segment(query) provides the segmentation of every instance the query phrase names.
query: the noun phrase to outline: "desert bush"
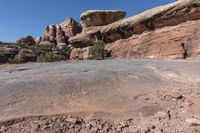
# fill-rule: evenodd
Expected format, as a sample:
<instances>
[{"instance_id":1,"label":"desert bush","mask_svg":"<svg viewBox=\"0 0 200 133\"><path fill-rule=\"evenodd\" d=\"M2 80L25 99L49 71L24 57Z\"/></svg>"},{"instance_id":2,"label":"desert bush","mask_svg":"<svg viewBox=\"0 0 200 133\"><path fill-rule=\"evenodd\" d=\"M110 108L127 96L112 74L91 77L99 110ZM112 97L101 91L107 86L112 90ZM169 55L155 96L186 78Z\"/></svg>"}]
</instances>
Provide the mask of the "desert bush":
<instances>
[{"instance_id":1,"label":"desert bush","mask_svg":"<svg viewBox=\"0 0 200 133\"><path fill-rule=\"evenodd\" d=\"M47 52L43 54L41 54L37 57L37 61L40 62L51 62L58 61L59 60L57 55L52 52Z\"/></svg>"},{"instance_id":2,"label":"desert bush","mask_svg":"<svg viewBox=\"0 0 200 133\"><path fill-rule=\"evenodd\" d=\"M8 42L1 42L0 40L0 45L5 45L14 46L12 45L17 46L17 44L16 43Z\"/></svg>"},{"instance_id":3,"label":"desert bush","mask_svg":"<svg viewBox=\"0 0 200 133\"><path fill-rule=\"evenodd\" d=\"M9 62L15 64L19 64L23 62L21 61L17 58L17 54L14 58L9 58Z\"/></svg>"},{"instance_id":4,"label":"desert bush","mask_svg":"<svg viewBox=\"0 0 200 133\"><path fill-rule=\"evenodd\" d=\"M105 54L104 46L104 42L102 41L98 41L94 43L94 44L90 49L90 55L91 55L90 59L100 60L104 59L104 54L105 56L104 52Z\"/></svg>"},{"instance_id":5,"label":"desert bush","mask_svg":"<svg viewBox=\"0 0 200 133\"><path fill-rule=\"evenodd\" d=\"M64 53L69 54L71 52L71 48L67 46L65 46L60 50Z\"/></svg>"}]
</instances>

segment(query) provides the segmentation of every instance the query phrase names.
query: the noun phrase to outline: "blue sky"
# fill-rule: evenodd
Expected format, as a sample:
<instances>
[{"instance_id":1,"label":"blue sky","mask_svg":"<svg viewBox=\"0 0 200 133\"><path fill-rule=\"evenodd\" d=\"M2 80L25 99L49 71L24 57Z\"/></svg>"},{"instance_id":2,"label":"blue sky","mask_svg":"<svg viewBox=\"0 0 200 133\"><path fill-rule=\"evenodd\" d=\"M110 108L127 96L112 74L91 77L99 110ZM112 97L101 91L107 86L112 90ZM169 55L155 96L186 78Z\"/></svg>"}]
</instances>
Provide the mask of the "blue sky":
<instances>
[{"instance_id":1,"label":"blue sky","mask_svg":"<svg viewBox=\"0 0 200 133\"><path fill-rule=\"evenodd\" d=\"M125 10L127 13L127 17L132 16L138 13L151 8L161 5L176 1L177 0L0 0L0 41L13 42L17 39L22 36L29 35L36 37L42 35L44 29L46 25L60 23L66 18L73 17L79 21L79 17L82 12L87 10L94 9L102 9Z\"/></svg>"}]
</instances>

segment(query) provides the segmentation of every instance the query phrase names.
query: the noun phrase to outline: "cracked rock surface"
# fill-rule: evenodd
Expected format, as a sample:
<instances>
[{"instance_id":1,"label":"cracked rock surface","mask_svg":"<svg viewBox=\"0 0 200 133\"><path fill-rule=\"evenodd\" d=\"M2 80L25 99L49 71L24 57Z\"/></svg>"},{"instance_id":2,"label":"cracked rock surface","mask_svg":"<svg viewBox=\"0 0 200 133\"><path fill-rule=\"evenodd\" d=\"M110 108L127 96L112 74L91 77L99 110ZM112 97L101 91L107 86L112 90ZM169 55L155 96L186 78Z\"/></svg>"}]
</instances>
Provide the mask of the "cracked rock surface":
<instances>
[{"instance_id":1,"label":"cracked rock surface","mask_svg":"<svg viewBox=\"0 0 200 133\"><path fill-rule=\"evenodd\" d=\"M200 121L200 89L199 91L200 80L199 61L179 60L106 60L102 61L80 61L66 62L44 63L32 63L13 65L0 65L0 132L16 133L39 132L92 132L134 132L138 133L143 132L173 133L182 132L193 133L200 132L199 119Z\"/></svg>"}]
</instances>

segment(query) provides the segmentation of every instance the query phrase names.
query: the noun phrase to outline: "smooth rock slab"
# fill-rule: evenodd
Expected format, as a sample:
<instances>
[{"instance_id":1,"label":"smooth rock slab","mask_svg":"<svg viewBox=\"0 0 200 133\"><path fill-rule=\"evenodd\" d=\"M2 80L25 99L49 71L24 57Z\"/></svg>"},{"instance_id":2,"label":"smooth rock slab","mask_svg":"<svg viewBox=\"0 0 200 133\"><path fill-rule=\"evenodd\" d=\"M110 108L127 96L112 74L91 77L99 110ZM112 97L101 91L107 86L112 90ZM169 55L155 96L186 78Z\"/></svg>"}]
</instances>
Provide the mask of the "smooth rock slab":
<instances>
[{"instance_id":1,"label":"smooth rock slab","mask_svg":"<svg viewBox=\"0 0 200 133\"><path fill-rule=\"evenodd\" d=\"M193 103L193 104L189 106L187 112L190 114L197 115L195 116L200 116L200 103Z\"/></svg>"}]
</instances>

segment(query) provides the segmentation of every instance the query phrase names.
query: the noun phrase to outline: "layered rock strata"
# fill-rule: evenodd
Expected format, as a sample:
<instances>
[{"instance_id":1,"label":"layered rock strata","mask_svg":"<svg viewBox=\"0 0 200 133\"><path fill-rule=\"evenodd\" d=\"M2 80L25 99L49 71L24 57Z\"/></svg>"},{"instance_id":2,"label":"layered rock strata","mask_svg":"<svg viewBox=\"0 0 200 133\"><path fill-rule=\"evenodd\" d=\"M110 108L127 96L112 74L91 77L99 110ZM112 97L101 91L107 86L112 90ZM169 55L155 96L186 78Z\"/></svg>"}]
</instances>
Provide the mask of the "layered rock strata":
<instances>
[{"instance_id":1,"label":"layered rock strata","mask_svg":"<svg viewBox=\"0 0 200 133\"><path fill-rule=\"evenodd\" d=\"M186 58L199 58L199 33L200 21L199 23L200 15L200 0L181 0L176 2L149 10L135 16L128 18L109 24L105 26L98 26L88 27L87 30L83 30L82 33L70 38L69 41L72 47L79 48L87 47L93 45L96 40L102 40L109 45L105 47L110 50L113 57L126 58L177 58L181 59Z\"/></svg>"},{"instance_id":2,"label":"layered rock strata","mask_svg":"<svg viewBox=\"0 0 200 133\"><path fill-rule=\"evenodd\" d=\"M200 19L200 1L198 0L182 0L171 4L163 6L158 7L144 12L135 16L115 22L105 26L98 27L94 27L71 38L69 40L72 46L79 46L77 45L86 46L92 44L96 39L97 38L104 40L106 42L113 42L120 39L124 39L132 36L132 35L144 33L142 32L146 31L153 30L160 28L162 28L168 26L173 26L187 21Z\"/></svg>"},{"instance_id":3,"label":"layered rock strata","mask_svg":"<svg viewBox=\"0 0 200 133\"><path fill-rule=\"evenodd\" d=\"M82 27L84 27L84 29L88 27L97 26L102 26L107 25L122 19L126 16L126 12L122 11L112 10L89 10L87 11L82 13L80 18L82 22Z\"/></svg>"}]
</instances>

